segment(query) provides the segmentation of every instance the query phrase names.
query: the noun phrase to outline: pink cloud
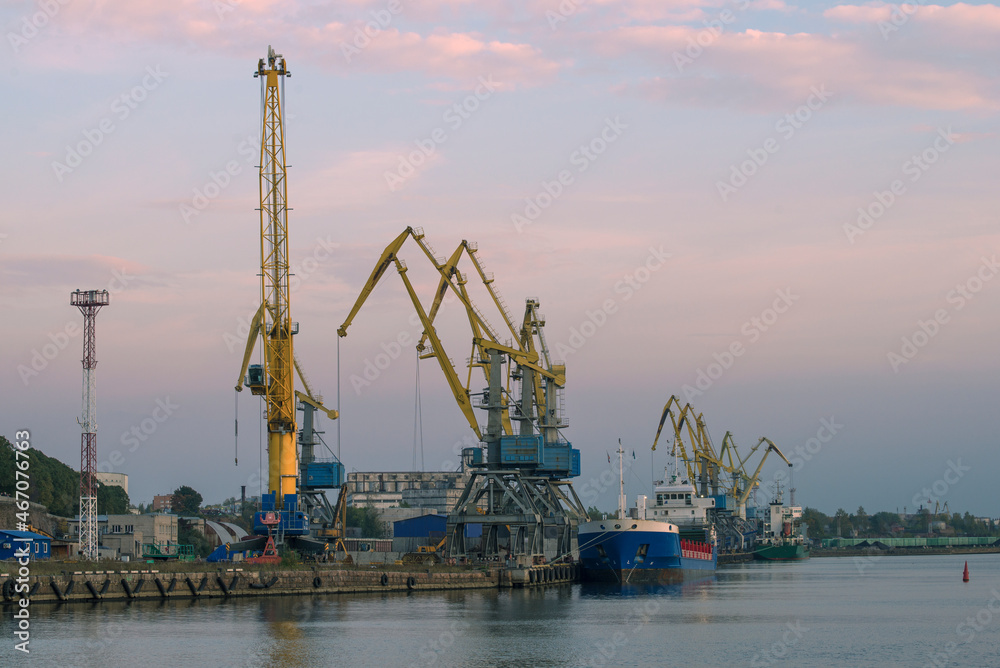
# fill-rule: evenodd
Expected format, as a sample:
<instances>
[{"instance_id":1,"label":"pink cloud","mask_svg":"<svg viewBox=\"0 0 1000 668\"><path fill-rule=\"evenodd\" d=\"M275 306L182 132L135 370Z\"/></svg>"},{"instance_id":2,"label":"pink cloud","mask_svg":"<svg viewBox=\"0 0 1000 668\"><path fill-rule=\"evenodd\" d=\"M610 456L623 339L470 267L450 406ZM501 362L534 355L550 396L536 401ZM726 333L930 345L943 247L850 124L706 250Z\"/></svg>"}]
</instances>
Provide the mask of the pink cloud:
<instances>
[{"instance_id":1,"label":"pink cloud","mask_svg":"<svg viewBox=\"0 0 1000 668\"><path fill-rule=\"evenodd\" d=\"M934 24L938 27L979 33L986 32L1000 33L1000 7L993 5L971 5L963 3L945 6L903 2L899 4L859 5L838 5L823 12L823 17L850 23L866 23L890 20L893 14L908 16L912 19Z\"/></svg>"},{"instance_id":2,"label":"pink cloud","mask_svg":"<svg viewBox=\"0 0 1000 668\"><path fill-rule=\"evenodd\" d=\"M888 5L868 5L864 6L850 5L839 5L824 11L823 16L826 18L849 23L874 23L880 21L888 20L892 11L892 7Z\"/></svg>"},{"instance_id":3,"label":"pink cloud","mask_svg":"<svg viewBox=\"0 0 1000 668\"><path fill-rule=\"evenodd\" d=\"M473 32L443 30L425 34L400 30L398 19L374 29L371 15L361 11L356 19L344 16L344 12L332 7L313 8L270 0L220 0L214 3L181 0L165 5L157 3L113 3L80 0L69 5L54 20L55 26L38 38L44 49L35 48L37 66L60 69L93 68L97 62L121 63L114 53L124 45L174 45L253 60L260 57L269 43L287 56L290 69L303 62L317 63L343 73L363 71L390 73L415 70L430 77L454 80L454 85L475 88L479 76L494 75L507 89L551 80L561 65L544 57L539 49L527 43L515 43ZM82 60L74 47L82 38L93 45Z\"/></svg>"},{"instance_id":4,"label":"pink cloud","mask_svg":"<svg viewBox=\"0 0 1000 668\"><path fill-rule=\"evenodd\" d=\"M620 56L637 50L657 62L673 63L675 75L650 78L638 83L638 90L649 96L691 104L727 104L758 109L780 109L790 104L803 104L812 86L826 85L842 101L948 110L994 110L1000 107L995 88L983 76L946 66L909 59L888 57L862 42L807 33L789 34L747 30L741 33L722 33L701 49L691 47L705 31L689 27L621 28L605 37L601 48L607 53Z\"/></svg>"}]
</instances>

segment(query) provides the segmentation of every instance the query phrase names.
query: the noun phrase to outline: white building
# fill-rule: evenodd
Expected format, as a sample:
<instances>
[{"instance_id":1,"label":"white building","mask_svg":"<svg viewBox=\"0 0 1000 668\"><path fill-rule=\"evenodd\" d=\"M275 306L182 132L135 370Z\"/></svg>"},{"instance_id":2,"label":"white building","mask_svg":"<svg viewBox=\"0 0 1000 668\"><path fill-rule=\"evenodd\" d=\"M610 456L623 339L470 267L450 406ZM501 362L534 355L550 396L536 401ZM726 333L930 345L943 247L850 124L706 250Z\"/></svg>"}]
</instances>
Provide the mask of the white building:
<instances>
[{"instance_id":1,"label":"white building","mask_svg":"<svg viewBox=\"0 0 1000 668\"><path fill-rule=\"evenodd\" d=\"M96 477L102 484L110 486L120 486L128 495L128 475L124 473L102 472L97 472Z\"/></svg>"}]
</instances>

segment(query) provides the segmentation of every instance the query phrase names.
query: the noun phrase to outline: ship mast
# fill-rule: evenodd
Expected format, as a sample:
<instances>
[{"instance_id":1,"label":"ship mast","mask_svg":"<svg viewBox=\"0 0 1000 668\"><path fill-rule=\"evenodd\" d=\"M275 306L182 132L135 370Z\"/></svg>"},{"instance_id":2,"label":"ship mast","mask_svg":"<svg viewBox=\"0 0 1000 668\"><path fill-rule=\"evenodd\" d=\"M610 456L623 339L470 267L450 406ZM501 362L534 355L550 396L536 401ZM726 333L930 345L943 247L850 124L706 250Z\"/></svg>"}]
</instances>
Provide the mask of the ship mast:
<instances>
[{"instance_id":1,"label":"ship mast","mask_svg":"<svg viewBox=\"0 0 1000 668\"><path fill-rule=\"evenodd\" d=\"M618 512L618 519L623 520L626 518L626 514L625 510L626 506L626 502L624 490L623 463L623 450L620 438L619 440L619 447L617 451L619 462L620 484L620 488Z\"/></svg>"}]
</instances>

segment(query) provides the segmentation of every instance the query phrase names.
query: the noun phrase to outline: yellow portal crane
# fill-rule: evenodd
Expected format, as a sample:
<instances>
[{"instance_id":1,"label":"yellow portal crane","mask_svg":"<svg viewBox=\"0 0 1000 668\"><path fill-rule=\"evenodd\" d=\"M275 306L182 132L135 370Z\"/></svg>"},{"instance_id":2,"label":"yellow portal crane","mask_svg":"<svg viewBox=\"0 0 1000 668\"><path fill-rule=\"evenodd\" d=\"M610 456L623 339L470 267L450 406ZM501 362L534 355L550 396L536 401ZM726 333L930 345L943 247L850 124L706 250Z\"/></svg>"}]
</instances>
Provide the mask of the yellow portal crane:
<instances>
[{"instance_id":1,"label":"yellow portal crane","mask_svg":"<svg viewBox=\"0 0 1000 668\"><path fill-rule=\"evenodd\" d=\"M459 406L477 437L483 438L470 398L472 366L482 367L488 383L490 376L490 351L502 353L524 370L531 372L538 416L546 416L553 408L542 383L543 378L549 379L558 387L565 386L565 365L539 364L540 357L548 355L541 329L542 322L537 312L537 302L529 300L522 329L518 331L512 323L503 299L492 285L493 277L483 269L475 254L479 247L464 240L449 259L438 258L426 240L422 229L408 227L385 248L348 316L338 330L339 336L344 337L358 312L391 265L396 267L424 329L417 346L421 358L434 357L439 363ZM466 309L473 335L469 374L463 387L433 325L433 321L449 288ZM431 309L425 310L406 275L408 265L397 255L408 238L413 238L441 276ZM498 333L471 299L466 288L466 278L456 267L464 251L469 255L519 348L501 342ZM513 435L513 428L507 411L503 410L500 417L503 435ZM540 426L551 428L562 426L554 421ZM503 408L507 406L506 391L500 399ZM540 344L535 346L534 336L539 336Z\"/></svg>"},{"instance_id":2,"label":"yellow portal crane","mask_svg":"<svg viewBox=\"0 0 1000 668\"><path fill-rule=\"evenodd\" d=\"M284 78L290 75L284 57L269 46L266 58L260 59L254 77L260 79L262 120L259 180L261 305L252 319L236 389L240 392L245 384L253 394L264 397L268 439L267 492L262 494L260 509L254 516L254 529L270 542L275 536L301 552L324 554L329 548L327 541L311 539L313 520L321 527L320 538L343 538L345 524L343 466L336 456L320 459L315 456L315 446L322 440L315 428L315 414L317 410L332 420L338 417L337 411L324 406L321 397L312 390L293 353L293 337L298 331L298 324L291 320L287 211L287 172L283 125ZM238 550L260 549L261 535L238 543ZM341 496L336 509L331 507L324 490L341 488ZM262 346L262 364L249 365L258 337ZM302 431L298 430L296 409L303 409ZM295 391L294 373L299 375L304 391ZM302 447L301 463L297 452Z\"/></svg>"},{"instance_id":3,"label":"yellow portal crane","mask_svg":"<svg viewBox=\"0 0 1000 668\"><path fill-rule=\"evenodd\" d=\"M670 417L674 433L674 438L672 446L672 454L679 456L686 468L689 480L693 482L696 478L696 472L694 467L695 459L695 449L698 438L688 414L694 410L689 403L681 407L679 398L672 394L666 403L662 413L651 449L655 451L664 425L668 416ZM683 430L687 425L688 439L691 444L692 453L689 457L684 441Z\"/></svg>"},{"instance_id":4,"label":"yellow portal crane","mask_svg":"<svg viewBox=\"0 0 1000 668\"><path fill-rule=\"evenodd\" d=\"M448 516L446 546L451 557L466 557L466 525L482 524L481 555L496 560L501 554L561 558L576 551L576 529L588 517L568 478L580 475L580 452L558 433L563 426L558 395L565 383L565 365L551 362L543 334L544 318L538 313L538 302L529 298L520 331L515 327L499 294L491 285L493 280L475 257L476 245L463 241L449 259L436 257L419 228L407 228L386 247L338 333L344 338L353 320L390 265L396 268L424 329L418 347L421 358L435 357L466 420L485 447L463 448L462 460L470 474L469 482ZM463 387L432 323L448 291L456 295L466 311L473 334L467 384ZM407 275L407 265L397 254L411 236L441 275L430 312L423 307ZM505 343L468 296L466 276L456 268L464 252L468 253L513 338ZM472 366L483 369L487 382L481 401L473 406L471 388ZM479 426L473 408L487 410L486 429ZM511 403L511 381L520 382L520 398ZM520 424L519 433L514 434L511 411ZM546 540L555 538L554 548L546 552Z\"/></svg>"},{"instance_id":5,"label":"yellow portal crane","mask_svg":"<svg viewBox=\"0 0 1000 668\"><path fill-rule=\"evenodd\" d=\"M284 57L269 46L266 59L260 59L254 77L260 77L263 115L259 180L260 199L261 283L261 306L251 328L237 390L241 391L244 377L258 332L263 346L263 364L250 369L247 383L253 394L265 396L268 439L268 491L274 494L274 509L281 509L286 494L295 494L298 471L296 443L296 400L293 375L294 371L293 336L297 328L291 322L287 222L287 185L282 113L284 77L289 76Z\"/></svg>"}]
</instances>

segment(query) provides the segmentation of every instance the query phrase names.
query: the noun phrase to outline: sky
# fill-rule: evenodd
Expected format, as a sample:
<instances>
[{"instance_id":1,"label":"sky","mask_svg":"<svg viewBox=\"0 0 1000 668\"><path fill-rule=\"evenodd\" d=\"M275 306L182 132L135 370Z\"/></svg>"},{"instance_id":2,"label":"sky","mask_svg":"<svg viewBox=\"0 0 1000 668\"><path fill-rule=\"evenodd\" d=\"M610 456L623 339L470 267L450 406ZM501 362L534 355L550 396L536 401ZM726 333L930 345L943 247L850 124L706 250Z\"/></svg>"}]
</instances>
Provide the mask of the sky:
<instances>
[{"instance_id":1,"label":"sky","mask_svg":"<svg viewBox=\"0 0 1000 668\"><path fill-rule=\"evenodd\" d=\"M82 317L68 302L74 289L109 289L111 303L97 317L98 468L127 473L133 503L190 484L210 503L259 487L261 406L247 391L234 398L247 325L260 300L257 153L260 131L260 87L251 75L270 44L287 59L285 106L293 319L301 324L294 346L314 388L341 411L340 425L324 422L325 440L351 471L451 468L471 432L433 359L417 364L414 348L393 343L419 335L402 282L390 271L340 341L336 334L384 247L408 226L420 227L441 256L472 240L517 321L528 297L540 300L549 346L567 365L565 436L583 453L577 488L586 504L614 508L618 492L606 458L621 443L636 455L625 476L628 495L647 493L667 462L669 448L650 449L662 407L673 394L702 412L716 445L729 430L743 453L766 435L792 460L796 502L823 510L913 510L922 503L999 517L994 477L1000 463L996 341L1000 338L1000 235L997 192L1000 8L992 4L787 3L782 0L518 0L502 3L443 0L304 1L204 0L146 3L103 0L15 0L0 7L3 32L4 210L0 223L0 435L29 429L33 447L79 467ZM470 343L463 312L446 304L437 327L461 376ZM399 253L425 302L437 279L412 240ZM498 318L481 286L473 298L495 324ZM767 482L787 467L772 457L761 475Z\"/></svg>"}]
</instances>

